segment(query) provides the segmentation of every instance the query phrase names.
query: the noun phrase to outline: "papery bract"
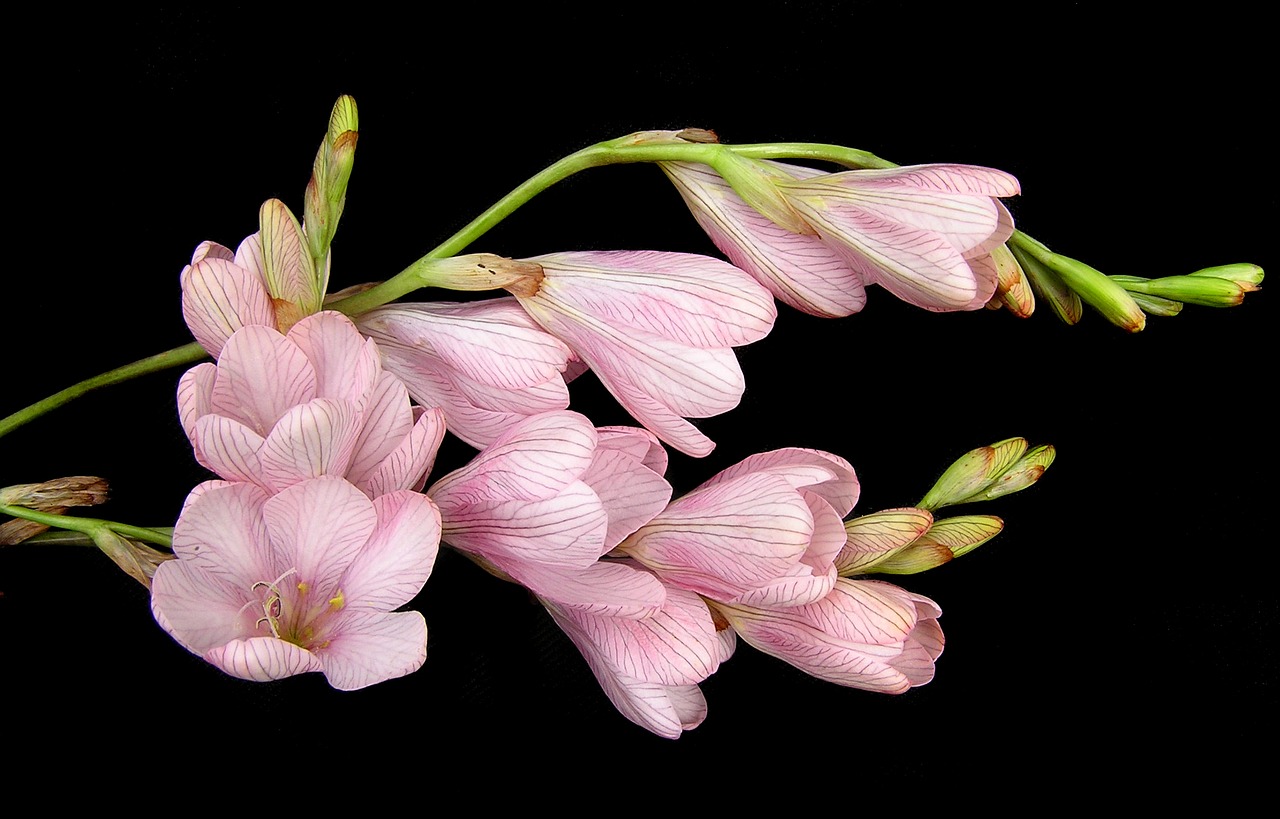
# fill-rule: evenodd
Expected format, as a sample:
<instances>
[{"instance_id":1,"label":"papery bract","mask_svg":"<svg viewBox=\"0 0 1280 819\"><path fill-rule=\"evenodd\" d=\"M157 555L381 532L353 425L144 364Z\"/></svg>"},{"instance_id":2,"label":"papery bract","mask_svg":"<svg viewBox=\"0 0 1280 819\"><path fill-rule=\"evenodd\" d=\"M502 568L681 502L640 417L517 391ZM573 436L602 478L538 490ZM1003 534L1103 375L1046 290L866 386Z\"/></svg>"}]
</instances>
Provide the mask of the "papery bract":
<instances>
[{"instance_id":1,"label":"papery bract","mask_svg":"<svg viewBox=\"0 0 1280 819\"><path fill-rule=\"evenodd\" d=\"M199 462L226 480L251 482L273 492L308 478L326 475L344 476L372 496L399 489L421 489L445 430L439 409L412 407L406 387L395 376L382 370L376 343L363 338L348 318L336 312L325 311L300 320L285 336L270 327L250 325L230 335L217 362L197 365L182 376L178 390L179 415Z\"/></svg>"},{"instance_id":2,"label":"papery bract","mask_svg":"<svg viewBox=\"0 0 1280 819\"><path fill-rule=\"evenodd\" d=\"M464 466L439 479L427 491L441 509L444 542L472 557L492 571L560 604L602 614L637 616L656 611L664 599L661 585L649 575L599 558L666 505L672 490L661 474L666 462L656 438L644 430L614 427L597 430L584 415L562 410L533 416L508 429Z\"/></svg>"},{"instance_id":3,"label":"papery bract","mask_svg":"<svg viewBox=\"0 0 1280 819\"><path fill-rule=\"evenodd\" d=\"M718 631L706 603L695 594L668 586L661 609L642 617L607 616L542 600L544 606L586 659L601 688L620 713L634 723L662 737L675 738L702 723L707 713L707 702L698 684L707 678L734 652L735 640L732 630Z\"/></svg>"},{"instance_id":4,"label":"papery bract","mask_svg":"<svg viewBox=\"0 0 1280 819\"><path fill-rule=\"evenodd\" d=\"M692 254L641 251L556 253L528 259L541 265L544 275L533 296L516 295L521 304L541 326L570 346L633 417L667 443L688 455L705 456L715 444L686 419L716 416L738 405L746 385L733 348L759 340L772 329L777 310L771 294L741 270L721 260Z\"/></svg>"},{"instance_id":5,"label":"papery bract","mask_svg":"<svg viewBox=\"0 0 1280 819\"><path fill-rule=\"evenodd\" d=\"M857 500L859 485L852 467L838 456L812 449L790 448L757 454L727 469L675 501L621 543L618 550L656 572L665 582L716 600L762 605L793 606L815 602L830 591L837 579L835 560L847 539L842 520Z\"/></svg>"},{"instance_id":6,"label":"papery bract","mask_svg":"<svg viewBox=\"0 0 1280 819\"><path fill-rule=\"evenodd\" d=\"M440 514L427 496L403 489L371 499L347 481L334 476L304 481L273 495L252 484L211 482L194 490L173 529L175 559L158 565L151 584L154 618L181 644L233 676L256 681L274 680L305 672L322 671L333 687L352 690L416 671L426 657L426 625L421 613L393 611L417 596L431 572L438 551Z\"/></svg>"},{"instance_id":7,"label":"papery bract","mask_svg":"<svg viewBox=\"0 0 1280 819\"><path fill-rule=\"evenodd\" d=\"M817 678L845 686L886 693L900 693L930 681L934 675L934 662L943 650L944 638L937 620L942 611L932 600L880 581L840 578L830 594L811 604L793 607L766 607L712 602L713 608L727 620L737 635L755 648L783 660Z\"/></svg>"},{"instance_id":8,"label":"papery bract","mask_svg":"<svg viewBox=\"0 0 1280 819\"><path fill-rule=\"evenodd\" d=\"M450 432L479 449L526 416L568 408L569 397L563 374L572 355L569 347L537 326L512 297L463 303L397 303L372 310L354 318L359 330L376 341L385 367L404 382L414 400L421 405L440 407Z\"/></svg>"}]
</instances>

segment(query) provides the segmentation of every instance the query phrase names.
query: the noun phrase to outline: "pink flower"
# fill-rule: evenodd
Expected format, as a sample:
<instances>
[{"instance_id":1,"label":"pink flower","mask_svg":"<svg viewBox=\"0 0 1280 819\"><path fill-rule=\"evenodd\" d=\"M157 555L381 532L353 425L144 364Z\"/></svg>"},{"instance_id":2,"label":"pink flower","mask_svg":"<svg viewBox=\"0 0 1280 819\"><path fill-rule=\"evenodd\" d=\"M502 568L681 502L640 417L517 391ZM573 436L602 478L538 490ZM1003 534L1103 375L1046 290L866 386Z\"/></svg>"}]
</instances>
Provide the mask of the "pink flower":
<instances>
[{"instance_id":1,"label":"pink flower","mask_svg":"<svg viewBox=\"0 0 1280 819\"><path fill-rule=\"evenodd\" d=\"M273 680L319 670L336 689L356 689L413 672L423 664L426 654L426 625L421 613L392 611L416 597L430 575L438 549L439 514L432 502L421 494L401 489L372 499L340 477L322 477L304 481L273 495L252 484L208 482L192 491L174 529L173 542L176 559L160 564L152 582L152 610L157 622L183 646L233 676L255 681Z\"/></svg>"},{"instance_id":2,"label":"pink flower","mask_svg":"<svg viewBox=\"0 0 1280 819\"><path fill-rule=\"evenodd\" d=\"M413 399L420 405L441 407L448 429L470 445L481 449L523 418L543 412L566 409L570 399L563 374L572 355L568 347L536 325L512 297L471 302L394 304L366 312L354 319L360 331L377 342L384 367L404 381Z\"/></svg>"},{"instance_id":3,"label":"pink flower","mask_svg":"<svg viewBox=\"0 0 1280 819\"><path fill-rule=\"evenodd\" d=\"M728 469L672 503L625 539L617 549L655 572L667 584L690 590L713 600L759 606L796 606L815 602L832 590L837 579L835 560L847 539L842 518L851 511L860 489L852 467L843 458L816 450L792 448L757 454Z\"/></svg>"},{"instance_id":4,"label":"pink flower","mask_svg":"<svg viewBox=\"0 0 1280 819\"><path fill-rule=\"evenodd\" d=\"M698 684L714 673L736 648L733 630L717 630L706 603L695 594L668 586L661 609L642 617L605 616L543 600L543 605L580 651L609 699L625 718L664 738L677 738L684 731L697 727L707 716L707 702Z\"/></svg>"},{"instance_id":5,"label":"pink flower","mask_svg":"<svg viewBox=\"0 0 1280 819\"><path fill-rule=\"evenodd\" d=\"M733 348L761 339L771 330L777 314L773 296L746 274L724 261L691 254L652 252L583 252L550 254L527 260L541 265L544 275L531 295L515 294L535 322L564 342L593 370L608 390L641 424L677 450L700 457L712 451L715 444L686 419L708 417L726 412L739 404L745 385Z\"/></svg>"},{"instance_id":6,"label":"pink flower","mask_svg":"<svg viewBox=\"0 0 1280 819\"><path fill-rule=\"evenodd\" d=\"M243 240L234 253L222 245L209 241L200 244L181 274L182 308L184 319L196 340L216 359L229 337L239 328L256 325L271 327L284 333L305 316L320 311L328 276L328 270L317 271L301 227L286 206L277 200L267 200L259 212L260 230Z\"/></svg>"},{"instance_id":7,"label":"pink flower","mask_svg":"<svg viewBox=\"0 0 1280 819\"><path fill-rule=\"evenodd\" d=\"M717 612L729 622L735 632L754 648L783 660L817 678L844 686L887 693L900 693L930 681L934 674L934 662L941 653L945 641L937 620L942 611L932 600L880 581L840 578L830 594L811 604L788 608L712 602Z\"/></svg>"},{"instance_id":8,"label":"pink flower","mask_svg":"<svg viewBox=\"0 0 1280 819\"><path fill-rule=\"evenodd\" d=\"M271 492L320 475L343 476L371 496L422 486L445 430L440 410L412 407L406 388L396 377L382 370L375 342L365 340L346 316L328 310L303 318L285 336L273 328L257 325L244 326L230 335L217 362L197 365L182 376L178 390L179 415L199 462L225 480L252 482Z\"/></svg>"},{"instance_id":9,"label":"pink flower","mask_svg":"<svg viewBox=\"0 0 1280 819\"><path fill-rule=\"evenodd\" d=\"M563 606L603 615L640 616L658 611L665 597L660 583L647 573L601 557L662 508L670 498L671 486L661 477L666 465L665 451L652 435L636 428L595 428L585 416L567 410L534 415L509 429L463 467L439 479L427 490L442 512L442 540L495 573Z\"/></svg>"},{"instance_id":10,"label":"pink flower","mask_svg":"<svg viewBox=\"0 0 1280 819\"><path fill-rule=\"evenodd\" d=\"M755 162L755 174L781 196L791 226L803 225L802 233L780 226L742 199L725 180L705 166L686 163L662 163L702 227L733 262L765 284L781 301L818 316L842 316L858 311L865 302L864 284L878 284L909 303L931 310L971 310L983 307L996 291L997 271L990 254L1013 234L1013 218L997 198L1019 194L1017 179L1001 171L976 166L939 164L825 173L812 168L775 162Z\"/></svg>"}]
</instances>

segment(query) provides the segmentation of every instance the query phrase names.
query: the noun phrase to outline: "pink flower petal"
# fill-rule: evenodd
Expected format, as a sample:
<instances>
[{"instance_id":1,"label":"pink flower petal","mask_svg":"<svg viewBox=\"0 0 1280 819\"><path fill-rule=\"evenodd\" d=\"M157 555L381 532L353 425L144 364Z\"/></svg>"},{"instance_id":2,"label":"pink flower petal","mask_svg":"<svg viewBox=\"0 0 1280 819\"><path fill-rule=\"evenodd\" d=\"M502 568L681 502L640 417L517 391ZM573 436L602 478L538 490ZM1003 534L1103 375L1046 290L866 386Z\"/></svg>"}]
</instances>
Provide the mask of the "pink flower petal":
<instances>
[{"instance_id":1,"label":"pink flower petal","mask_svg":"<svg viewBox=\"0 0 1280 819\"><path fill-rule=\"evenodd\" d=\"M188 267L181 276L183 318L197 341L213 356L219 356L224 344L238 328L254 325L275 326L275 312L262 281L252 273L222 258L210 256Z\"/></svg>"},{"instance_id":2,"label":"pink flower petal","mask_svg":"<svg viewBox=\"0 0 1280 819\"><path fill-rule=\"evenodd\" d=\"M427 627L423 615L414 611L386 613L353 610L335 626L336 632L323 652L325 676L332 686L340 690L354 690L414 672L424 664L427 652Z\"/></svg>"},{"instance_id":3,"label":"pink flower petal","mask_svg":"<svg viewBox=\"0 0 1280 819\"><path fill-rule=\"evenodd\" d=\"M406 604L420 592L433 569L438 550L441 529L440 514L434 503L424 495L409 491L397 491L374 499L373 507L377 515L377 525L371 537L346 569L340 582L346 609L365 609L385 612Z\"/></svg>"},{"instance_id":4,"label":"pink flower petal","mask_svg":"<svg viewBox=\"0 0 1280 819\"><path fill-rule=\"evenodd\" d=\"M316 377L314 369L302 350L274 329L260 326L250 326L241 329L228 340L218 361L218 368L210 403L213 412L240 421L264 438L280 418L292 408L316 397Z\"/></svg>"},{"instance_id":5,"label":"pink flower petal","mask_svg":"<svg viewBox=\"0 0 1280 819\"><path fill-rule=\"evenodd\" d=\"M281 679L298 674L323 670L323 666L318 657L301 647L273 637L256 637L248 639L237 639L210 649L204 655L205 659L232 676L252 681L261 682Z\"/></svg>"}]
</instances>

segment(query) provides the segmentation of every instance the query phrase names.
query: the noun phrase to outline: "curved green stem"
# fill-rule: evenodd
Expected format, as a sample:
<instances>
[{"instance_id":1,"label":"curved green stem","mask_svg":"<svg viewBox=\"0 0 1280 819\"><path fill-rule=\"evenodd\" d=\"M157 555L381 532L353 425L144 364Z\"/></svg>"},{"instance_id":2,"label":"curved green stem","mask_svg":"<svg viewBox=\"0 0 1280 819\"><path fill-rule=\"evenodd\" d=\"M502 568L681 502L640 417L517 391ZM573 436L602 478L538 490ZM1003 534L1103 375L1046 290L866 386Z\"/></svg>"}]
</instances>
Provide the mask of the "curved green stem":
<instances>
[{"instance_id":1,"label":"curved green stem","mask_svg":"<svg viewBox=\"0 0 1280 819\"><path fill-rule=\"evenodd\" d=\"M0 505L0 515L25 519L52 527L81 533L91 537L96 532L106 529L124 537L166 547L172 549L172 538L169 531L155 528L141 527L100 519L52 514L17 506Z\"/></svg>"},{"instance_id":2,"label":"curved green stem","mask_svg":"<svg viewBox=\"0 0 1280 819\"><path fill-rule=\"evenodd\" d=\"M38 417L95 389L123 382L137 377L184 364L193 363L209 355L199 344L194 342L140 360L79 382L0 420L0 437Z\"/></svg>"}]
</instances>

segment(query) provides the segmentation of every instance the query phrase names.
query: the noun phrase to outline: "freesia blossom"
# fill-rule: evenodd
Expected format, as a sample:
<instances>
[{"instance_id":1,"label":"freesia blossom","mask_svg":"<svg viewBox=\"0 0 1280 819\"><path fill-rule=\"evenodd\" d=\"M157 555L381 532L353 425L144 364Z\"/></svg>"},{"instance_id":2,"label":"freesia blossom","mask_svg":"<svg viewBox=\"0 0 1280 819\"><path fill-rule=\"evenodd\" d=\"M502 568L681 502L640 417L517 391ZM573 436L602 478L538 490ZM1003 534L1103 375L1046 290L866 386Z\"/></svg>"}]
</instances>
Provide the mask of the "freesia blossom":
<instances>
[{"instance_id":1,"label":"freesia blossom","mask_svg":"<svg viewBox=\"0 0 1280 819\"><path fill-rule=\"evenodd\" d=\"M712 240L734 263L758 277L781 301L818 316L843 316L861 309L866 300L862 285L877 284L905 301L930 310L971 310L983 307L996 292L998 269L990 254L1012 235L1014 220L998 198L1019 194L1018 180L1003 171L969 165L939 164L829 172L785 163L738 159L742 166L783 203L786 219L765 216L777 202L748 203L721 176L703 165L665 162L662 166Z\"/></svg>"},{"instance_id":2,"label":"freesia blossom","mask_svg":"<svg viewBox=\"0 0 1280 819\"><path fill-rule=\"evenodd\" d=\"M199 462L225 480L250 482L272 492L320 475L344 476L371 497L400 489L421 489L445 430L440 410L412 406L405 386L395 376L382 370L376 343L363 338L347 317L328 310L302 319L285 335L270 327L250 324L230 335L216 364L201 363L183 375L178 388L179 415Z\"/></svg>"},{"instance_id":3,"label":"freesia blossom","mask_svg":"<svg viewBox=\"0 0 1280 819\"><path fill-rule=\"evenodd\" d=\"M259 209L260 230L244 239L234 252L216 242L206 241L197 246L190 264L184 267L180 276L183 318L197 341L216 359L229 337L241 327L258 325L270 327L286 332L299 320L320 310L328 278L328 268L318 271L307 247L307 240L300 225L285 205L277 200L269 200Z\"/></svg>"},{"instance_id":4,"label":"freesia blossom","mask_svg":"<svg viewBox=\"0 0 1280 819\"><path fill-rule=\"evenodd\" d=\"M708 704L698 684L711 675L733 652L737 642L733 630L724 629L718 631L706 603L694 593L667 586L664 602L659 610L643 617L605 616L543 599L543 605L580 651L609 699L624 717L659 736L674 738L704 722Z\"/></svg>"},{"instance_id":5,"label":"freesia blossom","mask_svg":"<svg viewBox=\"0 0 1280 819\"><path fill-rule=\"evenodd\" d=\"M843 458L818 450L791 448L757 454L723 471L693 491L676 500L623 541L617 549L654 571L667 583L718 601L751 605L794 606L815 602L832 590L837 578L835 559L847 540L842 518L850 512L860 491L853 468Z\"/></svg>"},{"instance_id":6,"label":"freesia blossom","mask_svg":"<svg viewBox=\"0 0 1280 819\"><path fill-rule=\"evenodd\" d=\"M541 265L543 275L531 295L515 294L529 315L549 332L563 341L588 365L614 397L645 427L676 449L694 456L706 456L715 444L686 419L716 416L738 405L746 385L733 348L759 340L771 330L776 317L776 305L770 293L741 270L721 260L690 254L645 251L641 252L573 252L550 254L526 260Z\"/></svg>"},{"instance_id":7,"label":"freesia blossom","mask_svg":"<svg viewBox=\"0 0 1280 819\"><path fill-rule=\"evenodd\" d=\"M666 454L652 434L637 428L595 428L584 415L561 410L533 416L513 426L462 467L437 480L427 491L442 511L442 540L499 576L521 584L543 598L599 615L635 617L655 613L665 600L661 584L648 573L616 561L600 561L601 557L665 506L672 491L662 474L666 466Z\"/></svg>"},{"instance_id":8,"label":"freesia blossom","mask_svg":"<svg viewBox=\"0 0 1280 819\"><path fill-rule=\"evenodd\" d=\"M449 431L471 445L482 449L504 431L527 416L568 408L569 398L564 373L573 354L565 344L536 325L512 296L471 302L397 303L369 311L353 319L360 331L377 342L384 367L404 381L412 398L420 405L441 407Z\"/></svg>"},{"instance_id":9,"label":"freesia blossom","mask_svg":"<svg viewBox=\"0 0 1280 819\"><path fill-rule=\"evenodd\" d=\"M783 660L817 678L844 686L886 693L900 693L930 681L934 675L934 662L943 650L944 638L937 619L942 612L935 602L882 581L840 578L830 594L808 605L792 607L758 606L712 602L714 608L741 638L756 649Z\"/></svg>"},{"instance_id":10,"label":"freesia blossom","mask_svg":"<svg viewBox=\"0 0 1280 819\"><path fill-rule=\"evenodd\" d=\"M426 623L418 611L394 611L417 595L431 573L438 550L440 515L429 497L403 489L372 499L341 477L322 477L304 481L273 495L252 484L209 482L191 492L172 534L176 559L159 564L152 582L152 611L159 624L186 648L233 676L254 681L274 680L305 672L322 671L332 686L349 691L417 671L426 657Z\"/></svg>"}]
</instances>

